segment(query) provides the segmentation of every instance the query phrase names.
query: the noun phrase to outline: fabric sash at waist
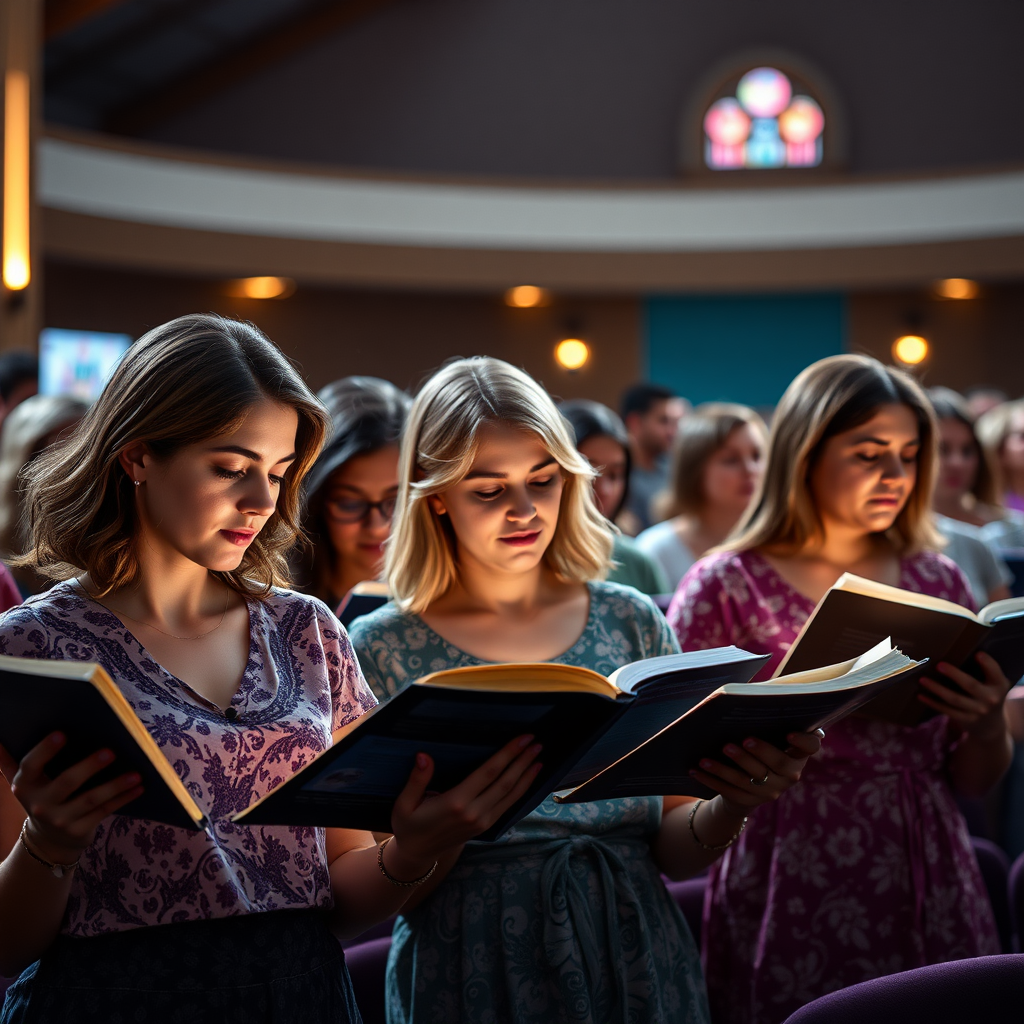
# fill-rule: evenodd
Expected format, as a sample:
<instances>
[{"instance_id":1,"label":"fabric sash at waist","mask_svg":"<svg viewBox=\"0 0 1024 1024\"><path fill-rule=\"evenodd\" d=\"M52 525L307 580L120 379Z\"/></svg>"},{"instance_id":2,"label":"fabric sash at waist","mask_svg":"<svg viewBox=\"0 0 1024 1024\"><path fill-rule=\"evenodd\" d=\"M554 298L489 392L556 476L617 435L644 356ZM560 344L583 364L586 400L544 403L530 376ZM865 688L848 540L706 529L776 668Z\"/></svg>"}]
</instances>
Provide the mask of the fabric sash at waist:
<instances>
[{"instance_id":1,"label":"fabric sash at waist","mask_svg":"<svg viewBox=\"0 0 1024 1024\"><path fill-rule=\"evenodd\" d=\"M642 836L602 836L576 835L547 841L467 846L450 878L453 882L467 880L477 873L515 862L518 874L532 865L540 868L539 893L543 917L543 956L550 970L558 975L573 971L575 963L581 966L589 992L611 982L613 1021L628 1021L627 994L616 969L625 963L621 937L620 906L635 908L641 903L636 891L636 871L631 865L643 864L642 875L652 872L649 841ZM603 950L611 969L605 978L599 952ZM579 870L585 861L589 870Z\"/></svg>"}]
</instances>

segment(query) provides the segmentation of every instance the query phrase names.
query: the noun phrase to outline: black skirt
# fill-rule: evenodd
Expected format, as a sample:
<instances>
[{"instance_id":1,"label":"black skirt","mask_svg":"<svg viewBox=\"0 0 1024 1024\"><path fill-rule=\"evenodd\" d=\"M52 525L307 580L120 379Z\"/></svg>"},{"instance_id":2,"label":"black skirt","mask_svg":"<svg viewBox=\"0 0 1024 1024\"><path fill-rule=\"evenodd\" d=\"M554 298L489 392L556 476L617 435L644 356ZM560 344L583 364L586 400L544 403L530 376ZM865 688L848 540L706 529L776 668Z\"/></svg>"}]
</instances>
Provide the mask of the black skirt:
<instances>
[{"instance_id":1,"label":"black skirt","mask_svg":"<svg viewBox=\"0 0 1024 1024\"><path fill-rule=\"evenodd\" d=\"M60 1022L118 1024L280 1024L297 1021L325 1024L361 1024L342 950L329 930L322 911L292 910L140 928L91 938L59 937L38 962L28 967L8 990L0 1018L1 1024L56 1024Z\"/></svg>"}]
</instances>

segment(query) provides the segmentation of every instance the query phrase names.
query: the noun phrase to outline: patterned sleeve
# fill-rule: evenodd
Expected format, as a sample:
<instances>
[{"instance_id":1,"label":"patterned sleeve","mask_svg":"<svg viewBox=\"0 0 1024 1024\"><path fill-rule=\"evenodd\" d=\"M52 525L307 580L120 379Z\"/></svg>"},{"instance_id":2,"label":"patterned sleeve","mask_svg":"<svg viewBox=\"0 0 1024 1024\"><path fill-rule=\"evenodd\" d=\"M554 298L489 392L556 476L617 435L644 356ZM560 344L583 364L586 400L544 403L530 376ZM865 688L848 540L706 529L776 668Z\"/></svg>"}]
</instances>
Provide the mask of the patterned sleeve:
<instances>
[{"instance_id":1,"label":"patterned sleeve","mask_svg":"<svg viewBox=\"0 0 1024 1024\"><path fill-rule=\"evenodd\" d=\"M360 667L345 629L323 602L315 601L315 608L318 630L330 682L332 698L332 732L353 721L376 705L377 700L364 679Z\"/></svg>"},{"instance_id":2,"label":"patterned sleeve","mask_svg":"<svg viewBox=\"0 0 1024 1024\"><path fill-rule=\"evenodd\" d=\"M45 659L54 657L48 632L31 605L27 604L19 604L0 615L0 654L18 657Z\"/></svg>"},{"instance_id":3,"label":"patterned sleeve","mask_svg":"<svg viewBox=\"0 0 1024 1024\"><path fill-rule=\"evenodd\" d=\"M647 647L647 657L653 657L680 653L680 647L675 635L665 617L649 598L645 598L645 604L650 620L649 636L651 640Z\"/></svg>"},{"instance_id":4,"label":"patterned sleeve","mask_svg":"<svg viewBox=\"0 0 1024 1024\"><path fill-rule=\"evenodd\" d=\"M699 560L687 571L673 597L667 613L668 623L674 631L682 650L688 651L727 646L735 642L735 614L723 576L728 566L721 555Z\"/></svg>"}]
</instances>

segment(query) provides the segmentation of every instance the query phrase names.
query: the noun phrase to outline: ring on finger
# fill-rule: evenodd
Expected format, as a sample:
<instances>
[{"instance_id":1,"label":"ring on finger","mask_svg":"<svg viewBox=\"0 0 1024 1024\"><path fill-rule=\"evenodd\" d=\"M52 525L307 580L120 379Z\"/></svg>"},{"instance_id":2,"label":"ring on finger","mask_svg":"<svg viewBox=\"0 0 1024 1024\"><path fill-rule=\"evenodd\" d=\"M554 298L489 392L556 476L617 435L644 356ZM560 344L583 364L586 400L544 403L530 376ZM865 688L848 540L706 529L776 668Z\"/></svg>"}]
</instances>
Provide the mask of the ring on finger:
<instances>
[{"instance_id":1,"label":"ring on finger","mask_svg":"<svg viewBox=\"0 0 1024 1024\"><path fill-rule=\"evenodd\" d=\"M762 779L755 779L751 777L749 782L754 786L760 786L765 785L768 781L769 775L770 773L767 769L765 775Z\"/></svg>"}]
</instances>

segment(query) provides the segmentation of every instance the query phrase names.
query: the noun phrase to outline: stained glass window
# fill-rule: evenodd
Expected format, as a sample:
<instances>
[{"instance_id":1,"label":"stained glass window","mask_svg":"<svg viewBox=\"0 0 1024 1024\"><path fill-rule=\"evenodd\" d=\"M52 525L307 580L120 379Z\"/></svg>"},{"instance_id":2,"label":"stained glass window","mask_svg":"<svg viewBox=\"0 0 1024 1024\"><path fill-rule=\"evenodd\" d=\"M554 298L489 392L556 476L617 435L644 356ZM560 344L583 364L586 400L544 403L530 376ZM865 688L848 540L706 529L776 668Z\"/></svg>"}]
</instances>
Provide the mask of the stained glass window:
<instances>
[{"instance_id":1,"label":"stained glass window","mask_svg":"<svg viewBox=\"0 0 1024 1024\"><path fill-rule=\"evenodd\" d=\"M760 67L749 71L740 78L734 95L720 97L708 109L704 118L705 164L712 169L814 167L821 163L823 154L824 114L819 104L808 95L795 95L792 82L783 72L771 67Z\"/></svg>"}]
</instances>

